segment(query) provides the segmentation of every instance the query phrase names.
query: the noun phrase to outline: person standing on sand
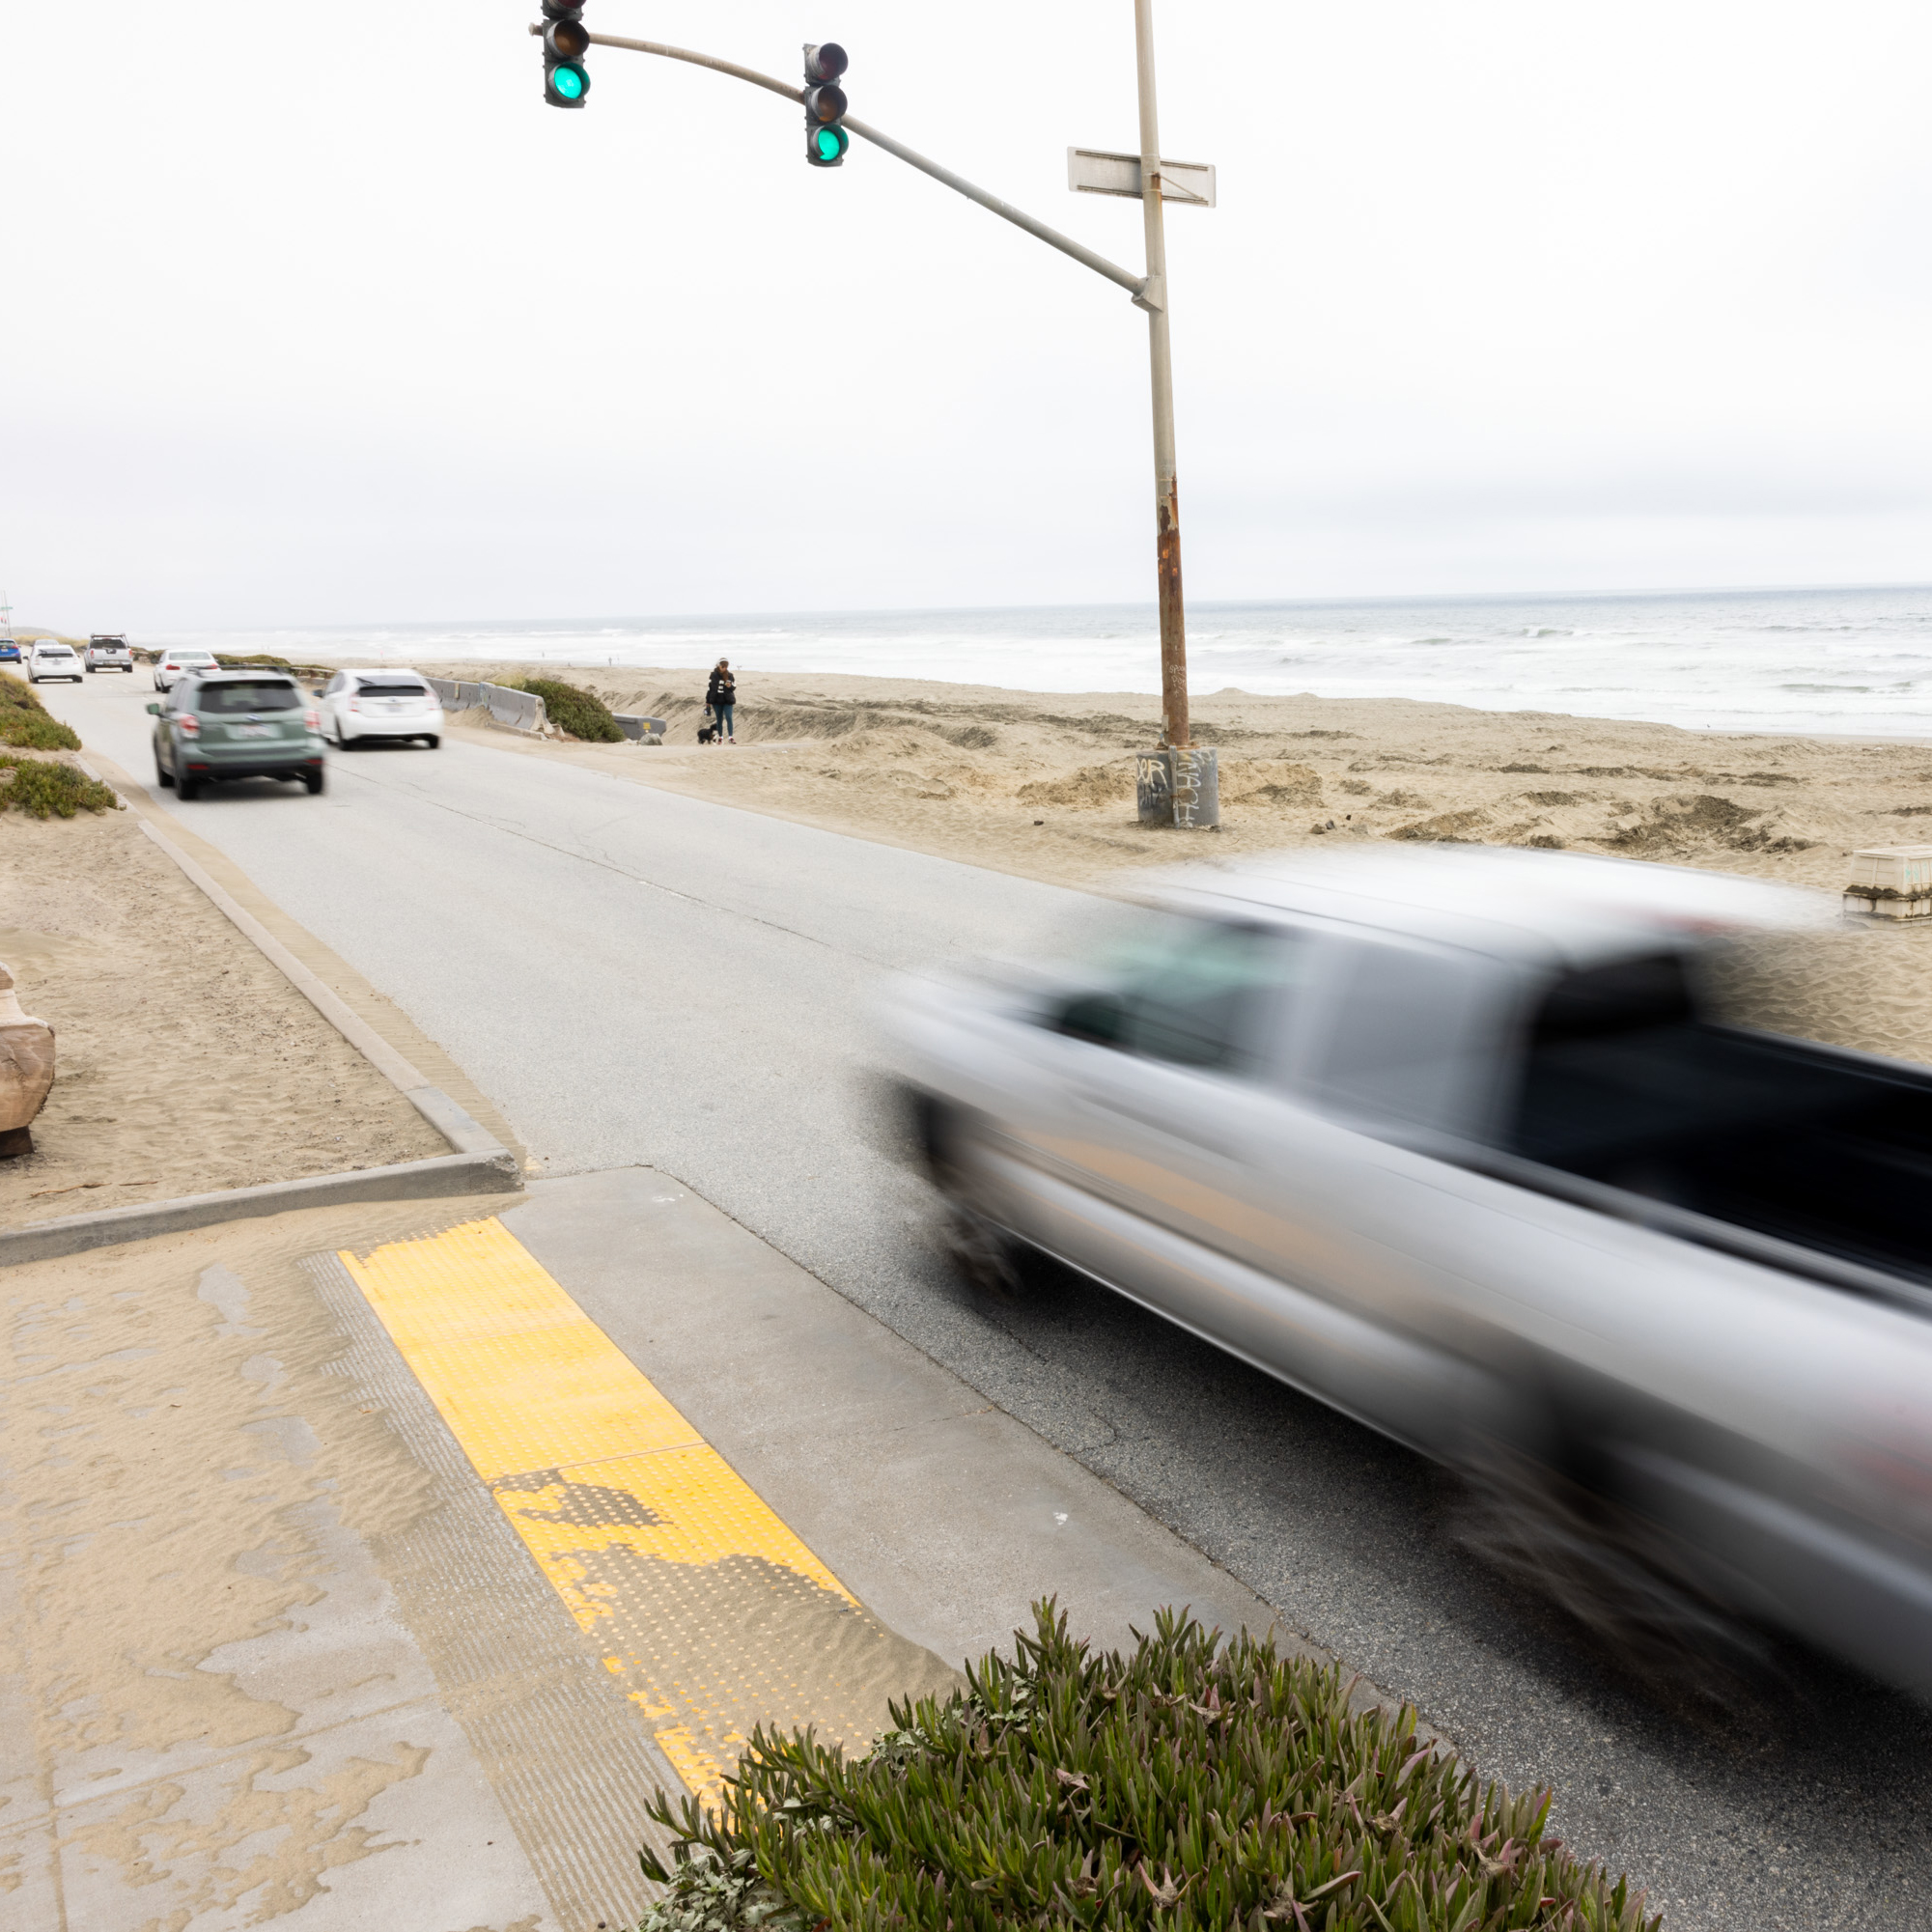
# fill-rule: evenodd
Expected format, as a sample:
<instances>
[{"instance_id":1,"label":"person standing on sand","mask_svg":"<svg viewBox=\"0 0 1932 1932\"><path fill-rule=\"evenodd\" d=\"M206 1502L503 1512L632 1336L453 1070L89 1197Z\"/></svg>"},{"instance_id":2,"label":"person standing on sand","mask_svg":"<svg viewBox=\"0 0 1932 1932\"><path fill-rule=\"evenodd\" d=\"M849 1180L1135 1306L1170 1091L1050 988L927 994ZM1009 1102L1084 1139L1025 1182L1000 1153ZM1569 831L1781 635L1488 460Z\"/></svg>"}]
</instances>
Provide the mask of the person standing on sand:
<instances>
[{"instance_id":1,"label":"person standing on sand","mask_svg":"<svg viewBox=\"0 0 1932 1932\"><path fill-rule=\"evenodd\" d=\"M734 727L735 681L727 659L721 658L710 676L706 699L707 708L713 714L721 742L735 742Z\"/></svg>"}]
</instances>

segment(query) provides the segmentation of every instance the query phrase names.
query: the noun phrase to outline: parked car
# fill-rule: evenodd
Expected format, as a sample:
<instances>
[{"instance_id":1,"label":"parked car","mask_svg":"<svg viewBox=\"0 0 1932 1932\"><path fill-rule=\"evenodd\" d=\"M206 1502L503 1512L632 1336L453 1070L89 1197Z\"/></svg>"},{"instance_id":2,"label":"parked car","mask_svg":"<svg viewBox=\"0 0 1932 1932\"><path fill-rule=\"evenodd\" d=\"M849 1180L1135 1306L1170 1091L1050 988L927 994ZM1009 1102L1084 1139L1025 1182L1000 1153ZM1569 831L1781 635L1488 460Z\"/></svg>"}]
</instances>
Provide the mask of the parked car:
<instances>
[{"instance_id":1,"label":"parked car","mask_svg":"<svg viewBox=\"0 0 1932 1932\"><path fill-rule=\"evenodd\" d=\"M440 699L421 675L409 669L344 670L332 676L317 696L324 732L345 751L369 739L418 741L433 749L439 747L442 712Z\"/></svg>"},{"instance_id":2,"label":"parked car","mask_svg":"<svg viewBox=\"0 0 1932 1932\"><path fill-rule=\"evenodd\" d=\"M1712 1016L1710 967L1742 932L1829 916L1759 882L1578 854L1472 850L1293 854L1176 878L1103 955L1067 968L909 985L895 1021L920 1145L970 1271L1008 1281L1016 1250L1040 1248L1229 1352L1461 1471L1490 1503L1505 1563L1611 1631L1782 1628L1932 1697L1932 1070L1722 1023Z\"/></svg>"},{"instance_id":3,"label":"parked car","mask_svg":"<svg viewBox=\"0 0 1932 1932\"><path fill-rule=\"evenodd\" d=\"M242 778L265 777L304 784L313 796L324 789L323 750L318 716L293 677L264 671L212 669L182 674L166 702L150 703L146 709L155 719L154 745L157 781L186 801L194 799L205 785Z\"/></svg>"},{"instance_id":4,"label":"parked car","mask_svg":"<svg viewBox=\"0 0 1932 1932\"><path fill-rule=\"evenodd\" d=\"M83 654L86 672L91 673L103 669L120 670L131 675L133 671L133 658L126 636L122 634L92 634Z\"/></svg>"},{"instance_id":5,"label":"parked car","mask_svg":"<svg viewBox=\"0 0 1932 1932\"><path fill-rule=\"evenodd\" d=\"M84 674L81 659L70 645L50 639L38 639L29 647L25 660L29 683L68 679L81 683Z\"/></svg>"},{"instance_id":6,"label":"parked car","mask_svg":"<svg viewBox=\"0 0 1932 1932\"><path fill-rule=\"evenodd\" d=\"M10 636L0 636L0 662L20 662L22 655L19 643Z\"/></svg>"},{"instance_id":7,"label":"parked car","mask_svg":"<svg viewBox=\"0 0 1932 1932\"><path fill-rule=\"evenodd\" d=\"M154 660L152 676L154 690L168 691L182 677L192 672L218 668L214 655L205 650L177 649L165 651Z\"/></svg>"}]
</instances>

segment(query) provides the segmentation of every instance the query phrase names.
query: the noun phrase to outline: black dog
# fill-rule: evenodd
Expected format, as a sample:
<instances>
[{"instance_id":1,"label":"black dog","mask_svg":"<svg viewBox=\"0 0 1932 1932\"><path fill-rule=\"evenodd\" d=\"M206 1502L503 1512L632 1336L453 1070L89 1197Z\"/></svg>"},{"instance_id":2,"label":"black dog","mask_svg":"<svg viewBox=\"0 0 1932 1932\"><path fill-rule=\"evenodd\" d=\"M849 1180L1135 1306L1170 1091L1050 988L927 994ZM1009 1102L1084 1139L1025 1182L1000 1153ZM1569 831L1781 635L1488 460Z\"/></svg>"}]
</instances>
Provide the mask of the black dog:
<instances>
[{"instance_id":1,"label":"black dog","mask_svg":"<svg viewBox=\"0 0 1932 1932\"><path fill-rule=\"evenodd\" d=\"M714 726L700 727L698 734L698 741L699 744L714 743L718 740L718 729Z\"/></svg>"}]
</instances>

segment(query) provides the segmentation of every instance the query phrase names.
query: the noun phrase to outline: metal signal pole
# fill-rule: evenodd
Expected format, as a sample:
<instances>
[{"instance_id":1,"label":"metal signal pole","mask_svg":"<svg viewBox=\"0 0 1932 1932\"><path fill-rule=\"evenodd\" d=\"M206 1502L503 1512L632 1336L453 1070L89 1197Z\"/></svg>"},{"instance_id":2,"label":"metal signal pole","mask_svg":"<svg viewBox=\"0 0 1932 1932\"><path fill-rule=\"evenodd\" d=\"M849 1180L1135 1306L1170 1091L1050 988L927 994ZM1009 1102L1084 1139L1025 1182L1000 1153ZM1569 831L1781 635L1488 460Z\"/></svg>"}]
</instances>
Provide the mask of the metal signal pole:
<instances>
[{"instance_id":1,"label":"metal signal pole","mask_svg":"<svg viewBox=\"0 0 1932 1932\"><path fill-rule=\"evenodd\" d=\"M1164 742L1181 749L1190 743L1178 506L1171 355L1152 21L1152 0L1134 0L1141 180L1147 284L1134 300L1148 312L1149 322L1157 533L1157 576Z\"/></svg>"}]
</instances>

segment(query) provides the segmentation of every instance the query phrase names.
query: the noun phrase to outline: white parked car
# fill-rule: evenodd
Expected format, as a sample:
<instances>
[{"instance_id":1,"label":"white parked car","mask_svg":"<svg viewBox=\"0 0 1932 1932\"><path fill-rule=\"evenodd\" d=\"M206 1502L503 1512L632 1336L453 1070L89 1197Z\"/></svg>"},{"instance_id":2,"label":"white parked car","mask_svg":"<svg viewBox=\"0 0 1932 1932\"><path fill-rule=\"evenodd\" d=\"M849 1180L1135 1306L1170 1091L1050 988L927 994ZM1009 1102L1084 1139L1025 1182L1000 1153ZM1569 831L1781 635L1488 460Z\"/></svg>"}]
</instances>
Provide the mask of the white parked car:
<instances>
[{"instance_id":1,"label":"white parked car","mask_svg":"<svg viewBox=\"0 0 1932 1932\"><path fill-rule=\"evenodd\" d=\"M323 733L345 751L365 740L418 740L432 749L438 747L443 712L439 698L421 675L410 669L367 669L337 671L318 695Z\"/></svg>"},{"instance_id":2,"label":"white parked car","mask_svg":"<svg viewBox=\"0 0 1932 1932\"><path fill-rule=\"evenodd\" d=\"M84 674L82 660L70 645L43 638L31 646L26 656L26 669L29 682L34 683L57 679L70 679L81 683Z\"/></svg>"},{"instance_id":3,"label":"white parked car","mask_svg":"<svg viewBox=\"0 0 1932 1932\"><path fill-rule=\"evenodd\" d=\"M153 673L153 688L157 691L168 691L184 675L204 670L212 671L218 667L213 654L205 650L177 649L164 652L154 662Z\"/></svg>"}]
</instances>

